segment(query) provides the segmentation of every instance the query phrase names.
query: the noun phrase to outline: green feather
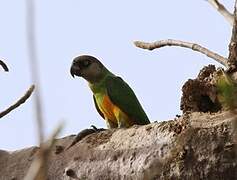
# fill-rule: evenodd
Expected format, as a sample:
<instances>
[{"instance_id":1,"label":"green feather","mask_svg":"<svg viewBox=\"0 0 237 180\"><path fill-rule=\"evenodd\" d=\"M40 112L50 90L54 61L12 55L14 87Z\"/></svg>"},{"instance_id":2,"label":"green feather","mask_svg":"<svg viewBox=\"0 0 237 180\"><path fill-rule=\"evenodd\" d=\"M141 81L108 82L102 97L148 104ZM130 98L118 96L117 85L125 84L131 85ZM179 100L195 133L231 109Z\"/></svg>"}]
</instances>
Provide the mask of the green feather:
<instances>
[{"instance_id":1,"label":"green feather","mask_svg":"<svg viewBox=\"0 0 237 180\"><path fill-rule=\"evenodd\" d=\"M222 70L222 74L219 75L216 86L217 86L218 95L218 99L221 104L226 108L228 108L232 109L237 107L237 84L233 81L229 75L228 75L223 71Z\"/></svg>"},{"instance_id":2,"label":"green feather","mask_svg":"<svg viewBox=\"0 0 237 180\"><path fill-rule=\"evenodd\" d=\"M105 83L107 91L107 93L111 101L117 106L125 113L136 122L135 124L143 125L145 124L149 124L150 122L147 116L137 98L135 94L128 84L119 77L115 76L107 76Z\"/></svg>"}]
</instances>

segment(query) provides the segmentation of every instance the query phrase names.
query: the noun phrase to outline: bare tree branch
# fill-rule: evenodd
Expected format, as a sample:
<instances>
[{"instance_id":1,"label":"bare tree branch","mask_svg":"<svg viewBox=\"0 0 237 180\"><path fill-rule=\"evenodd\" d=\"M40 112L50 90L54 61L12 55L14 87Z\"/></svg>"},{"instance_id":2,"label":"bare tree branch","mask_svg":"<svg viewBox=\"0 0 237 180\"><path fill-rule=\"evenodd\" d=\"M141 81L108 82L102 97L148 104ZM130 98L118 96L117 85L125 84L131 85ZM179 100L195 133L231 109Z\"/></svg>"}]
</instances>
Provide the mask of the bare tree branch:
<instances>
[{"instance_id":1,"label":"bare tree branch","mask_svg":"<svg viewBox=\"0 0 237 180\"><path fill-rule=\"evenodd\" d=\"M200 45L193 43L181 41L180 40L166 39L168 40L163 40L152 42L154 43L149 43L145 42L137 41L134 42L135 46L136 46L143 49L153 50L159 48L167 46L177 46L181 47L188 48L206 55L207 56L215 60L220 63L226 67L228 67L227 61L229 60L225 58L224 57L217 54Z\"/></svg>"},{"instance_id":2,"label":"bare tree branch","mask_svg":"<svg viewBox=\"0 0 237 180\"><path fill-rule=\"evenodd\" d=\"M235 3L234 17L234 21L232 31L232 35L231 40L229 44L229 58L228 56L229 61L228 62L231 70L236 70L237 68L237 0Z\"/></svg>"},{"instance_id":3,"label":"bare tree branch","mask_svg":"<svg viewBox=\"0 0 237 180\"><path fill-rule=\"evenodd\" d=\"M234 19L234 18L233 14L228 11L223 4L222 4L217 0L206 0L222 15L223 15L224 18L232 25L233 25Z\"/></svg>"},{"instance_id":4,"label":"bare tree branch","mask_svg":"<svg viewBox=\"0 0 237 180\"><path fill-rule=\"evenodd\" d=\"M229 44L229 61L228 61L230 69L229 67L229 70L232 71L236 72L231 75L236 74L237 68L237 0L235 1L234 12L234 20L233 24L231 40ZM233 139L237 139L237 119L235 119L235 121L233 123ZM237 153L237 146L236 148L236 155ZM233 112L236 114L236 111ZM232 77L234 77L233 75ZM236 78L235 79L236 81Z\"/></svg>"},{"instance_id":5,"label":"bare tree branch","mask_svg":"<svg viewBox=\"0 0 237 180\"><path fill-rule=\"evenodd\" d=\"M5 110L1 112L0 113L0 118L1 118L9 113L13 110L15 109L25 102L31 95L34 90L35 86L33 84L20 99L15 103L9 107Z\"/></svg>"}]
</instances>

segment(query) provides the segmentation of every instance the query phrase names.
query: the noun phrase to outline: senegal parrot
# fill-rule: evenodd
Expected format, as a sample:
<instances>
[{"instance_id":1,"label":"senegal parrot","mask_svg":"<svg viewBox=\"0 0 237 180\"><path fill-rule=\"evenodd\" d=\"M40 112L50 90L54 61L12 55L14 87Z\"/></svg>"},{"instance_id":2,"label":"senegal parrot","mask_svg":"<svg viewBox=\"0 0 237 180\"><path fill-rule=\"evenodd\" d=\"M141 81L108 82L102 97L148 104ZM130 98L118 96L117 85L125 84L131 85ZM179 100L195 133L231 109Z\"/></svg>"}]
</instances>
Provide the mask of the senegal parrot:
<instances>
[{"instance_id":1,"label":"senegal parrot","mask_svg":"<svg viewBox=\"0 0 237 180\"><path fill-rule=\"evenodd\" d=\"M89 86L93 93L93 97L96 108L98 112L106 122L107 128L124 128L129 127L135 124L142 125L149 124L150 122L147 116L137 98L133 91L125 81L121 78L117 76L112 73L96 58L92 56L87 55L83 55L75 58L72 63L70 71L71 75L74 77L75 75L83 78L88 81Z\"/></svg>"}]
</instances>

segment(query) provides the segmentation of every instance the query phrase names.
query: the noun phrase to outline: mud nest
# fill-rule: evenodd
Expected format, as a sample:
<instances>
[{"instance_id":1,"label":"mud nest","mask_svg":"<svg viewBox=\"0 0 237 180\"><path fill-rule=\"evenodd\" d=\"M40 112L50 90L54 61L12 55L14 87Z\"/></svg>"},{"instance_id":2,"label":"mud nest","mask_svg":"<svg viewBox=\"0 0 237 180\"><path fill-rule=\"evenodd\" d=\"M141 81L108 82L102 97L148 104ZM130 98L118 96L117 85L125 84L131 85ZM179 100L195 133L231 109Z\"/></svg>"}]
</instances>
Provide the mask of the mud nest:
<instances>
[{"instance_id":1,"label":"mud nest","mask_svg":"<svg viewBox=\"0 0 237 180\"><path fill-rule=\"evenodd\" d=\"M197 78L195 79L190 79L183 85L182 90L181 104L180 107L183 112L183 113L188 112L216 112L220 110L222 108L220 104L217 99L217 89L214 83L213 79L216 72L217 71L214 65L208 65L203 68L199 73Z\"/></svg>"}]
</instances>

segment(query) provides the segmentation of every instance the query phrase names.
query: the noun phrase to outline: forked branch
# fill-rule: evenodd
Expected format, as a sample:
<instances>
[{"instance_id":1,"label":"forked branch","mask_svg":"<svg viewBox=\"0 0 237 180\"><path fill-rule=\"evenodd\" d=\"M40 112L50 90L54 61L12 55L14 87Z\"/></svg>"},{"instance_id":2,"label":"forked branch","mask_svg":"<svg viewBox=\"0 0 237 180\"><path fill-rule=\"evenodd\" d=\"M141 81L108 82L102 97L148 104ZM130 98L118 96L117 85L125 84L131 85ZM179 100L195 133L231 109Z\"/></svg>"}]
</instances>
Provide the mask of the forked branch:
<instances>
[{"instance_id":1,"label":"forked branch","mask_svg":"<svg viewBox=\"0 0 237 180\"><path fill-rule=\"evenodd\" d=\"M152 43L143 42L139 41L135 41L134 44L138 47L144 49L152 50L167 46L177 46L181 47L188 48L206 55L207 56L215 60L223 65L227 68L228 66L227 61L228 63L228 59L227 59L220 55L214 52L213 52L206 48L198 44L194 43L187 42L178 40L170 39L166 39L168 40L164 40L156 41Z\"/></svg>"},{"instance_id":2,"label":"forked branch","mask_svg":"<svg viewBox=\"0 0 237 180\"><path fill-rule=\"evenodd\" d=\"M217 0L207 0L222 16L223 14L223 16L233 27L234 18L233 14L228 11L223 4L222 4Z\"/></svg>"}]
</instances>

